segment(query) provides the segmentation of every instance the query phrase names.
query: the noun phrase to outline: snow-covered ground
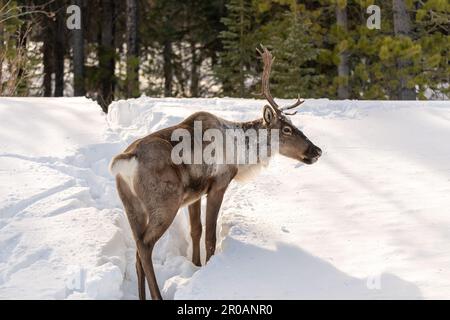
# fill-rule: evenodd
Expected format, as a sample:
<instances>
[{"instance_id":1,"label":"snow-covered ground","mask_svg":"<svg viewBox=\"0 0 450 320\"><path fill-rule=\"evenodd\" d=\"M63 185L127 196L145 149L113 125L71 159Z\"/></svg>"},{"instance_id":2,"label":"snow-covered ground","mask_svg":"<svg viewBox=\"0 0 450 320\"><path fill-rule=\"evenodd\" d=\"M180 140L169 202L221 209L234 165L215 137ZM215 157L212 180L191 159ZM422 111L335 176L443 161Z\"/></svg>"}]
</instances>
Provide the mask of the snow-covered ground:
<instances>
[{"instance_id":1,"label":"snow-covered ground","mask_svg":"<svg viewBox=\"0 0 450 320\"><path fill-rule=\"evenodd\" d=\"M181 210L167 234L160 240L154 253L155 268L163 296L169 299L265 299L291 299L450 298L450 119L450 102L396 102L307 100L293 120L313 142L325 152L314 166L305 166L281 157L275 158L267 170L247 184L232 183L221 210L217 253L205 267L197 268L190 261L191 248L186 208ZM232 99L153 99L144 97L139 99L112 103L108 117L104 116L96 104L86 99L0 98L0 298L15 299L35 298L52 299L135 299L137 293L134 263L134 243L111 177L107 170L109 159L138 137L178 122L195 111L206 110L228 119L245 121L259 117L264 101Z\"/></svg>"}]
</instances>

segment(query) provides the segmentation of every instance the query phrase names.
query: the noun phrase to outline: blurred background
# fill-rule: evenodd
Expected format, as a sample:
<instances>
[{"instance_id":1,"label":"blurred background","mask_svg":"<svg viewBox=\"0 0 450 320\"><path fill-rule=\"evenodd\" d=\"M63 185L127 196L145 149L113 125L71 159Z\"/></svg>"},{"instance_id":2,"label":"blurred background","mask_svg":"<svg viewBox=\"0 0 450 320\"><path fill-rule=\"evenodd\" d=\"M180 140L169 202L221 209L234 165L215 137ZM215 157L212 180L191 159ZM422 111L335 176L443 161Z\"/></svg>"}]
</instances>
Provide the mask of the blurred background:
<instances>
[{"instance_id":1,"label":"blurred background","mask_svg":"<svg viewBox=\"0 0 450 320\"><path fill-rule=\"evenodd\" d=\"M159 97L253 97L258 90L262 65L255 48L261 43L268 47L276 58L272 74L272 94L279 98L295 98L299 94L304 98L406 100L427 99L449 99L449 27L450 5L448 0L391 0L387 1L339 0L302 1L296 0L109 0L66 0L16 1L0 0L0 96L87 96L97 101L106 113L112 100L137 97L142 94Z\"/></svg>"}]
</instances>

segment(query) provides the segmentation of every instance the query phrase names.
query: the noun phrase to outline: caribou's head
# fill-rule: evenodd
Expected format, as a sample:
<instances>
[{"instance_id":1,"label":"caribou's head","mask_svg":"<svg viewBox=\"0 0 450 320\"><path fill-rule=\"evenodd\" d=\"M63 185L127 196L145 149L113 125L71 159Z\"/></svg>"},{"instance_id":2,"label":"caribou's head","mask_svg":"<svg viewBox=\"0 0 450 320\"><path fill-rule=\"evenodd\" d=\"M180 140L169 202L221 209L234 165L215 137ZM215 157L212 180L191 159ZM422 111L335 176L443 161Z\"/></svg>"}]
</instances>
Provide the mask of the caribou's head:
<instances>
[{"instance_id":1,"label":"caribou's head","mask_svg":"<svg viewBox=\"0 0 450 320\"><path fill-rule=\"evenodd\" d=\"M296 114L296 112L289 113L285 111L296 108L301 105L304 101L299 98L292 106L280 107L275 101L270 92L269 83L271 68L274 58L270 52L264 46L262 51L258 50L264 62L264 69L262 79L262 95L266 98L270 105L265 105L263 112L263 120L268 129L279 129L279 153L290 158L298 160L306 164L312 164L316 162L322 154L322 150L311 142L290 120L289 117Z\"/></svg>"}]
</instances>

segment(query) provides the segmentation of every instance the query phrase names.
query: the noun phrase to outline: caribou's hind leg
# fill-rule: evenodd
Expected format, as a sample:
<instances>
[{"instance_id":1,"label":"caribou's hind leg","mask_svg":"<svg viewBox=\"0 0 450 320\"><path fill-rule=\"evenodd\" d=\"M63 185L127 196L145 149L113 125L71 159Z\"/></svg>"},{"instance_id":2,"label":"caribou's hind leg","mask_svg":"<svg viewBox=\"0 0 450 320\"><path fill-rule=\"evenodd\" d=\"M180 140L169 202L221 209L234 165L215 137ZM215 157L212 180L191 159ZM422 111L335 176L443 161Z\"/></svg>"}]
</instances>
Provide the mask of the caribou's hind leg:
<instances>
[{"instance_id":1,"label":"caribou's hind leg","mask_svg":"<svg viewBox=\"0 0 450 320\"><path fill-rule=\"evenodd\" d=\"M139 201L132 193L128 185L120 175L116 175L116 182L118 193L123 203L126 214L135 240L142 234L145 229L146 219L146 214L143 210L141 205ZM138 279L138 287L139 297L141 300L145 300L145 275L142 266L140 257L138 252L136 252L136 268Z\"/></svg>"},{"instance_id":2,"label":"caribou's hind leg","mask_svg":"<svg viewBox=\"0 0 450 320\"><path fill-rule=\"evenodd\" d=\"M172 147L168 142L161 140L155 140L143 146L138 155L138 159L139 163L137 171L134 177L134 186L136 195L139 199L143 210L146 214L146 223L143 231L135 238L139 255L152 298L153 299L162 299L156 279L152 259L152 253L155 245L172 223L181 205L183 197L183 187L178 169L172 165L171 158L171 151Z\"/></svg>"},{"instance_id":3,"label":"caribou's hind leg","mask_svg":"<svg viewBox=\"0 0 450 320\"><path fill-rule=\"evenodd\" d=\"M118 175L116 178L119 194L124 205L137 247L137 256L136 263L140 262L137 266L139 295L141 299L145 299L145 287L144 279L146 279L151 293L152 299L162 299L156 279L152 261L152 254L154 246L171 224L179 208L181 201L180 192L166 194L165 200L157 199L153 197L146 197L146 201L141 201L135 196L132 193L126 182ZM143 273L139 274L142 269Z\"/></svg>"},{"instance_id":4,"label":"caribou's hind leg","mask_svg":"<svg viewBox=\"0 0 450 320\"><path fill-rule=\"evenodd\" d=\"M208 194L207 198L206 219L205 241L206 251L206 262L208 262L212 255L214 255L216 248L216 233L217 221L219 212L223 199L226 187L219 188L213 188Z\"/></svg>"},{"instance_id":5,"label":"caribou's hind leg","mask_svg":"<svg viewBox=\"0 0 450 320\"><path fill-rule=\"evenodd\" d=\"M142 300L146 300L145 281L145 275L144 271L138 251L136 251L136 269L138 281L138 285L139 299Z\"/></svg>"}]
</instances>

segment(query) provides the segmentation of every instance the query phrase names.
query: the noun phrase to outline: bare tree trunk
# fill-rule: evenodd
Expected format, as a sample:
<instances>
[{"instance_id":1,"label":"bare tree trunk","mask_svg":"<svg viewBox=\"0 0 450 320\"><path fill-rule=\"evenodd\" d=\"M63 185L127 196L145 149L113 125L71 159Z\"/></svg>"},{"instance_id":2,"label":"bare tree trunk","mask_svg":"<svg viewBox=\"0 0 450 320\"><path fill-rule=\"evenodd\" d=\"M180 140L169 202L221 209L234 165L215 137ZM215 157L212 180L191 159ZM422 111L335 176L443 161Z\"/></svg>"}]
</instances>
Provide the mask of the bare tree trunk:
<instances>
[{"instance_id":1,"label":"bare tree trunk","mask_svg":"<svg viewBox=\"0 0 450 320\"><path fill-rule=\"evenodd\" d=\"M394 32L396 36L402 36L411 37L411 22L409 14L407 10L406 4L404 0L393 0L393 12L394 28ZM407 88L408 78L406 75L402 75L401 73L411 65L411 61L404 59L398 59L397 64L398 73L400 73L400 78L399 98L402 100L416 100L416 93L414 88Z\"/></svg>"},{"instance_id":2,"label":"bare tree trunk","mask_svg":"<svg viewBox=\"0 0 450 320\"><path fill-rule=\"evenodd\" d=\"M74 77L74 96L85 96L85 68L84 64L85 60L84 47L84 18L83 11L85 3L85 0L75 0L74 4L80 7L82 13L81 16L81 24L80 29L73 30L73 55Z\"/></svg>"},{"instance_id":3,"label":"bare tree trunk","mask_svg":"<svg viewBox=\"0 0 450 320\"><path fill-rule=\"evenodd\" d=\"M191 42L190 47L191 45L191 76L190 91L191 97L198 97L199 95L199 67L200 61L199 63L199 58L197 55L197 51L195 42Z\"/></svg>"},{"instance_id":4,"label":"bare tree trunk","mask_svg":"<svg viewBox=\"0 0 450 320\"><path fill-rule=\"evenodd\" d=\"M164 67L164 77L165 81L164 88L164 97L168 97L172 96L173 71L172 60L172 45L171 41L168 40L164 42L163 53Z\"/></svg>"},{"instance_id":5,"label":"bare tree trunk","mask_svg":"<svg viewBox=\"0 0 450 320\"><path fill-rule=\"evenodd\" d=\"M11 90L10 94L19 95L26 95L28 86L26 85L27 80L25 76L27 71L24 68L26 67L26 63L27 43L28 39L29 17L24 16L22 23L19 28L18 33L16 40L16 53L20 58L17 64L17 74L15 75L16 79L15 84L9 89ZM26 13L26 8L25 6L21 8L21 13L24 14ZM28 5L27 0L23 4Z\"/></svg>"},{"instance_id":6,"label":"bare tree trunk","mask_svg":"<svg viewBox=\"0 0 450 320\"><path fill-rule=\"evenodd\" d=\"M43 61L43 97L52 97L52 75L54 71L54 60L53 56L54 52L54 41L55 37L56 27L55 21L51 18L46 16L42 17L43 21L42 39L43 43L42 49ZM54 3L50 3L46 9L52 12L55 11ZM39 5L40 5L44 2L38 1Z\"/></svg>"},{"instance_id":7,"label":"bare tree trunk","mask_svg":"<svg viewBox=\"0 0 450 320\"><path fill-rule=\"evenodd\" d=\"M126 22L127 34L127 97L139 97L139 52L138 29L138 0L126 0L127 10L127 18Z\"/></svg>"},{"instance_id":8,"label":"bare tree trunk","mask_svg":"<svg viewBox=\"0 0 450 320\"><path fill-rule=\"evenodd\" d=\"M54 22L47 18L45 18L45 28L43 31L44 36L43 37L43 74L44 72L43 79L43 85L44 91L43 93L44 97L52 97L52 84L53 62L53 43L52 39L54 38Z\"/></svg>"},{"instance_id":9,"label":"bare tree trunk","mask_svg":"<svg viewBox=\"0 0 450 320\"><path fill-rule=\"evenodd\" d=\"M238 90L240 99L241 98L243 98L245 94L245 82L244 65L242 57L240 57L239 60L239 88ZM241 8L239 16L240 35L239 37L241 44L241 49L239 50L243 50L243 45L242 43L245 35L244 20L245 22L244 9L244 2L245 1L241 0L239 4Z\"/></svg>"},{"instance_id":10,"label":"bare tree trunk","mask_svg":"<svg viewBox=\"0 0 450 320\"><path fill-rule=\"evenodd\" d=\"M66 32L65 19L65 8L62 1L61 2L57 2L58 5L56 17L56 26L55 39L54 50L55 78L55 86L54 97L62 97L64 93L64 64L65 44L65 40L64 36Z\"/></svg>"},{"instance_id":11,"label":"bare tree trunk","mask_svg":"<svg viewBox=\"0 0 450 320\"><path fill-rule=\"evenodd\" d=\"M349 89L348 85L349 73L349 54L347 50L343 51L339 53L338 78L339 76L338 93L338 99L349 99ZM342 8L337 3L336 8L336 18L337 24L344 32L348 32L348 26L347 11L346 7Z\"/></svg>"},{"instance_id":12,"label":"bare tree trunk","mask_svg":"<svg viewBox=\"0 0 450 320\"><path fill-rule=\"evenodd\" d=\"M189 96L186 92L187 77L183 71L182 60L183 62L183 49L184 45L181 41L177 41L175 45L176 51L180 53L179 56L174 55L173 57L172 55L172 69L173 67L174 80L178 80L176 82L177 86L175 88L175 92L171 94L174 95L180 95L184 97Z\"/></svg>"},{"instance_id":13,"label":"bare tree trunk","mask_svg":"<svg viewBox=\"0 0 450 320\"><path fill-rule=\"evenodd\" d=\"M99 63L101 78L99 98L99 102L104 112L107 112L109 104L114 100L114 73L115 65L114 34L114 2L110 0L102 0L101 3L102 7L101 22L101 41L99 49Z\"/></svg>"}]
</instances>

